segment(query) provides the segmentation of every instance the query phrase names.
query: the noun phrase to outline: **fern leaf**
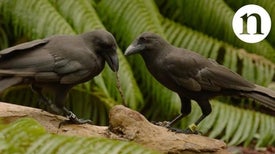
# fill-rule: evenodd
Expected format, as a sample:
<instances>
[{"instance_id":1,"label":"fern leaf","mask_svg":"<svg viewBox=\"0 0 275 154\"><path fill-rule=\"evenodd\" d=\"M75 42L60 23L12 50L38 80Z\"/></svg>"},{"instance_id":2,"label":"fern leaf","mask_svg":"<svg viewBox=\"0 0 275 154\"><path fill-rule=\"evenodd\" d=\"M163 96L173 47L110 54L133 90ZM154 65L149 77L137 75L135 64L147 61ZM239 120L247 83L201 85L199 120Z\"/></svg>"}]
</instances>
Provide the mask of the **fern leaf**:
<instances>
[{"instance_id":1,"label":"fern leaf","mask_svg":"<svg viewBox=\"0 0 275 154\"><path fill-rule=\"evenodd\" d=\"M183 0L168 1L162 0L157 0L155 1L160 8L161 13L165 16L182 24L185 25L209 35L224 41L232 45L240 48L244 48L248 51L261 55L275 63L275 55L274 48L265 40L254 44L250 44L243 42L236 37L234 33L231 25L234 14L234 12L224 1L220 0L197 0L193 1ZM194 13L194 9L196 9L196 13Z\"/></svg>"},{"instance_id":2,"label":"fern leaf","mask_svg":"<svg viewBox=\"0 0 275 154\"><path fill-rule=\"evenodd\" d=\"M48 154L57 153L77 153L81 154L90 153L94 154L103 153L107 153L105 152L116 154L120 153L121 154L127 153L130 151L135 154L144 154L157 153L156 151L152 151L134 143L108 139L104 138L94 138L69 136L55 135L46 133L45 129L34 120L29 118L22 118L12 123L7 126L2 127L0 130L0 136L1 140L0 142L4 142L6 144L1 144L0 149L0 153L27 153L25 154L38 153Z\"/></svg>"}]
</instances>

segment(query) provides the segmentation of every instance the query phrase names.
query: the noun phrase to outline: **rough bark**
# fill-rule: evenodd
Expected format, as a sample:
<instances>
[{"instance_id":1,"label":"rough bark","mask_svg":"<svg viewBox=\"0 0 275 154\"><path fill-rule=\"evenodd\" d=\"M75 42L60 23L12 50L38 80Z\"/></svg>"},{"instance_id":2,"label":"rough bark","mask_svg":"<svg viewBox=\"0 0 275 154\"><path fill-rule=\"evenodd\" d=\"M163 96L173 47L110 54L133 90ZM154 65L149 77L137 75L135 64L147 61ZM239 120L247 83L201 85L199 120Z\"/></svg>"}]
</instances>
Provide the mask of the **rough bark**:
<instances>
[{"instance_id":1,"label":"rough bark","mask_svg":"<svg viewBox=\"0 0 275 154\"><path fill-rule=\"evenodd\" d=\"M133 141L140 144L155 150L166 153L216 153L222 154L227 153L226 146L224 142L199 135L192 135L182 134L172 132L167 129L163 127L157 126L149 122L144 116L137 112L127 108L121 105L116 106L111 109L109 115L109 126L97 126L88 124L78 125L66 125L58 128L60 122L66 119L65 117L54 115L39 109L4 103L0 103L0 117L5 123L9 123L23 117L30 117L36 119L39 123L45 127L48 132L58 134L66 135L98 137L103 137L107 138L124 140L129 141Z\"/></svg>"}]
</instances>

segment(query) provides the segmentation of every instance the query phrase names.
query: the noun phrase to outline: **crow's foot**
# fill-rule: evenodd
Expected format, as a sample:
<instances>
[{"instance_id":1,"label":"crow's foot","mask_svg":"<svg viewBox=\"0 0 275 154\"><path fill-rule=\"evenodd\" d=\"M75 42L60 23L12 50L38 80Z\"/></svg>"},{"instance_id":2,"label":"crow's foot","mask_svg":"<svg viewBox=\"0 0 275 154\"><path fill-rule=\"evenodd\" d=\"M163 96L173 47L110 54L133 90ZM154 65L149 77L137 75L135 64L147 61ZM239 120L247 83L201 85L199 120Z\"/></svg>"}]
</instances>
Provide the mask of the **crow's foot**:
<instances>
[{"instance_id":1,"label":"crow's foot","mask_svg":"<svg viewBox=\"0 0 275 154\"><path fill-rule=\"evenodd\" d=\"M168 128L169 126L170 128L170 122L168 121L157 122L153 121L152 123L155 125Z\"/></svg>"},{"instance_id":2,"label":"crow's foot","mask_svg":"<svg viewBox=\"0 0 275 154\"><path fill-rule=\"evenodd\" d=\"M165 121L161 122L151 122L154 124L158 126L164 127L168 129L170 131L177 133L192 134L201 134L196 130L197 126L194 124L189 125L189 127L188 128L184 130L172 127L171 124L172 123L168 121Z\"/></svg>"},{"instance_id":3,"label":"crow's foot","mask_svg":"<svg viewBox=\"0 0 275 154\"><path fill-rule=\"evenodd\" d=\"M90 120L86 119L81 119L77 118L77 116L73 113L70 111L68 112L67 113L67 117L69 120L62 121L59 125L59 129L62 125L75 124L92 124L94 123Z\"/></svg>"},{"instance_id":4,"label":"crow's foot","mask_svg":"<svg viewBox=\"0 0 275 154\"><path fill-rule=\"evenodd\" d=\"M193 123L194 124L189 125L188 128L183 131L183 133L188 134L202 134L198 131L197 130L197 125Z\"/></svg>"},{"instance_id":5,"label":"crow's foot","mask_svg":"<svg viewBox=\"0 0 275 154\"><path fill-rule=\"evenodd\" d=\"M164 127L168 129L170 131L177 133L184 133L184 131L180 129L172 127L171 126L171 122L167 121L162 121L164 122L151 122L154 124L158 126Z\"/></svg>"}]
</instances>

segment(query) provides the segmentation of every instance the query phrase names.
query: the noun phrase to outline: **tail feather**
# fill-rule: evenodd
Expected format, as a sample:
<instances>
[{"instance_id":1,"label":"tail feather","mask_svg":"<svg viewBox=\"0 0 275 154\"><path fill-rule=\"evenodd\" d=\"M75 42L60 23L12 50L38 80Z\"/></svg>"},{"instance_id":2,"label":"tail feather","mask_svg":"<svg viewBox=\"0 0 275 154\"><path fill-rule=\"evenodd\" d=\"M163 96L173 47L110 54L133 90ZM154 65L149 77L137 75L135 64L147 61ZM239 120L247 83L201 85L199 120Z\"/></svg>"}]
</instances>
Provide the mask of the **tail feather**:
<instances>
[{"instance_id":1,"label":"tail feather","mask_svg":"<svg viewBox=\"0 0 275 154\"><path fill-rule=\"evenodd\" d=\"M275 110L275 91L272 90L258 85L256 85L255 89L252 90L254 91L251 91L243 93L244 96L254 99L263 105L273 110L274 112Z\"/></svg>"},{"instance_id":2,"label":"tail feather","mask_svg":"<svg viewBox=\"0 0 275 154\"><path fill-rule=\"evenodd\" d=\"M3 77L5 78L0 78L0 93L7 88L8 88L14 85L21 83L23 79L21 78L23 77Z\"/></svg>"}]
</instances>

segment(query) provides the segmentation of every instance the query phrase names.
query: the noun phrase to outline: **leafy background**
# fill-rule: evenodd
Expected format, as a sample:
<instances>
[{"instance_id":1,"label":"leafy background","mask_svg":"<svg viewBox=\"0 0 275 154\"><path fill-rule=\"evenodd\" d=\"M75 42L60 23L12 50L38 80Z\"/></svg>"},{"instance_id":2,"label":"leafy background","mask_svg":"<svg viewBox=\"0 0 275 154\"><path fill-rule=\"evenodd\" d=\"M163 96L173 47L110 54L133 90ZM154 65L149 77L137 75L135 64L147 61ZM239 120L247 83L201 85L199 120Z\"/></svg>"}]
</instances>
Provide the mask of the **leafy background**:
<instances>
[{"instance_id":1,"label":"leafy background","mask_svg":"<svg viewBox=\"0 0 275 154\"><path fill-rule=\"evenodd\" d=\"M195 51L205 56L213 59L240 74L249 81L272 88L273 84L275 67L275 30L273 26L268 37L259 43L251 44L242 42L234 35L231 24L235 11L245 4L257 4L265 8L271 16L272 24L275 25L275 0L269 0L173 0L169 1L164 0L67 0L0 0L0 48L3 49L24 42L57 34L77 34L98 29L108 29L116 38L119 46L118 53L120 63L119 78L127 106L144 114L149 120L154 121L170 120L180 112L180 102L178 96L161 85L149 74L140 56L123 57L123 52L127 47L141 32L148 31L158 33L174 45ZM213 113L200 124L200 131L207 136L223 140L230 145L237 145L263 147L275 145L275 113L247 99L219 97L211 102L213 109ZM113 105L121 104L122 100L116 87L116 80L115 75L107 65L103 72L92 80L75 87L70 91L67 102L68 107L80 117L92 119L97 125L108 125L108 111ZM18 86L7 89L1 96L2 101L36 107L41 107L36 102L37 96L33 94L28 86ZM193 112L176 126L183 129L199 117L201 113L196 103L193 103Z\"/></svg>"}]
</instances>

